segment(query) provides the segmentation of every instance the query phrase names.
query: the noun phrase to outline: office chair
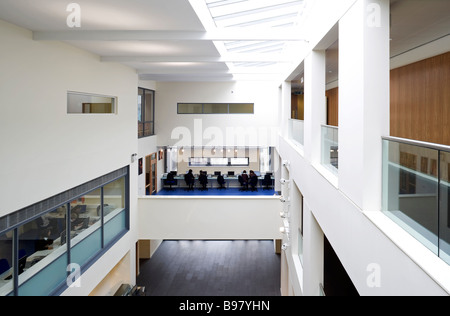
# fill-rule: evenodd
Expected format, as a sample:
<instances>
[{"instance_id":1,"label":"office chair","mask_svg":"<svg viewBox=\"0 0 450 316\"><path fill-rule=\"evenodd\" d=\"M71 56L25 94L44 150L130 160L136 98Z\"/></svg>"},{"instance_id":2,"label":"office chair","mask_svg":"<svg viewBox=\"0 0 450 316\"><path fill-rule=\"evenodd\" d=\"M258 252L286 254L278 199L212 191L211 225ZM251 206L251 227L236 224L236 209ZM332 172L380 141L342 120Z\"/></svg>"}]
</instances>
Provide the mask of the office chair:
<instances>
[{"instance_id":1,"label":"office chair","mask_svg":"<svg viewBox=\"0 0 450 316\"><path fill-rule=\"evenodd\" d=\"M168 185L171 187L168 190L172 191L173 190L172 186L177 184L177 182L174 178L174 172L173 174L172 172L167 175L167 179L165 180L164 181L164 185Z\"/></svg>"},{"instance_id":2,"label":"office chair","mask_svg":"<svg viewBox=\"0 0 450 316\"><path fill-rule=\"evenodd\" d=\"M262 181L263 187L264 185L264 190L269 190L271 189L273 184L272 177L270 174L266 174L263 180Z\"/></svg>"},{"instance_id":3,"label":"office chair","mask_svg":"<svg viewBox=\"0 0 450 316\"><path fill-rule=\"evenodd\" d=\"M223 175L219 175L217 179L218 183L221 186L217 189L227 189L224 187L225 183L226 183L224 178Z\"/></svg>"},{"instance_id":4,"label":"office chair","mask_svg":"<svg viewBox=\"0 0 450 316\"><path fill-rule=\"evenodd\" d=\"M238 179L239 183L240 181L241 187L240 191L247 191L248 189L248 181L247 181L240 175L239 174Z\"/></svg>"},{"instance_id":5,"label":"office chair","mask_svg":"<svg viewBox=\"0 0 450 316\"><path fill-rule=\"evenodd\" d=\"M0 275L6 272L11 268L7 260L8 259L1 259L0 262Z\"/></svg>"},{"instance_id":6,"label":"office chair","mask_svg":"<svg viewBox=\"0 0 450 316\"><path fill-rule=\"evenodd\" d=\"M251 177L249 183L251 187L251 190L252 192L257 191L257 187L256 189L258 182L258 177L255 175Z\"/></svg>"}]
</instances>

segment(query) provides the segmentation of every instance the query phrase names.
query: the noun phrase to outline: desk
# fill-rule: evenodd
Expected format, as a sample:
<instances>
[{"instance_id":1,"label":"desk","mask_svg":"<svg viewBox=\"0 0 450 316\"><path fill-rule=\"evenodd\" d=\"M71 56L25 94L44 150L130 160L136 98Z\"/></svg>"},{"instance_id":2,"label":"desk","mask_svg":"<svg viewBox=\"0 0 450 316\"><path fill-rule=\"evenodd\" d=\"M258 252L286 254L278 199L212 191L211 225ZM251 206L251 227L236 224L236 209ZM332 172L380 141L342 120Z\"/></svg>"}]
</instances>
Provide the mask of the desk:
<instances>
[{"instance_id":1,"label":"desk","mask_svg":"<svg viewBox=\"0 0 450 316\"><path fill-rule=\"evenodd\" d=\"M1 275L0 276L0 296L3 297L7 295L13 291L13 279L7 280L8 277L12 276L13 268L12 268Z\"/></svg>"},{"instance_id":2,"label":"desk","mask_svg":"<svg viewBox=\"0 0 450 316\"><path fill-rule=\"evenodd\" d=\"M239 182L239 175L232 176L224 175L224 177L227 187L238 188L241 186ZM217 180L218 176L212 175L208 175L208 183L210 188L218 188L219 186ZM177 188L185 188L187 187L186 183L184 179L184 175L178 175L173 178L177 181ZM200 187L199 179L199 175L194 175L195 177L194 188ZM164 182L167 178L167 174L164 174L161 179L161 188L165 188ZM259 186L262 188L262 180L264 180L264 175L260 175L258 179ZM272 182L274 182L275 178L274 176L271 176Z\"/></svg>"}]
</instances>

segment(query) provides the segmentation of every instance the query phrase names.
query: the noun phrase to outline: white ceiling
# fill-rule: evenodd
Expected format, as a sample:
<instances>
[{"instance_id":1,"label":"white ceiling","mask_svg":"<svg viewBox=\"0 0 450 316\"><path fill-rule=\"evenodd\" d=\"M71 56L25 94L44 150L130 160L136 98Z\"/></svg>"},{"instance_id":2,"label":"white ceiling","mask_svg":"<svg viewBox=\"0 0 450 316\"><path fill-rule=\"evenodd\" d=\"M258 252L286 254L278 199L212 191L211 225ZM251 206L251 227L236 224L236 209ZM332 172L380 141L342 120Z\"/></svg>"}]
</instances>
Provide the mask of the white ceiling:
<instances>
[{"instance_id":1,"label":"white ceiling","mask_svg":"<svg viewBox=\"0 0 450 316\"><path fill-rule=\"evenodd\" d=\"M257 34L240 29L236 31L228 29L224 32L209 32L223 29L217 26L226 27L228 22L239 21L249 22L256 18L262 21L267 19L274 20L272 16L276 15L277 22L295 24L296 18L302 18L294 10L301 10L304 0L130 0L75 0L81 9L81 28L69 28L66 21L71 12L67 12L67 5L73 1L49 0L0 0L0 19L33 31L33 35L36 40L60 40L101 56L102 62L119 62L135 68L142 79L166 81L201 81L218 80L223 81L234 80L238 77L265 79L279 78L279 69L272 66L287 63L286 57L280 55L273 57L274 39L293 41L299 41L299 35L275 29L271 31ZM252 50L238 55L238 43L248 48L260 47L262 42L271 53ZM259 7L257 13L249 10L255 4ZM224 8L230 15L220 16ZM283 41L276 49L285 48ZM248 43L248 40L258 40L259 43ZM214 29L205 29L213 25Z\"/></svg>"},{"instance_id":2,"label":"white ceiling","mask_svg":"<svg viewBox=\"0 0 450 316\"><path fill-rule=\"evenodd\" d=\"M415 48L449 35L450 31L450 0L393 0L391 3L391 57L395 57Z\"/></svg>"},{"instance_id":3,"label":"white ceiling","mask_svg":"<svg viewBox=\"0 0 450 316\"><path fill-rule=\"evenodd\" d=\"M391 58L399 56L409 51L429 43L450 35L450 0L391 0L391 35L390 50ZM339 66L339 41L336 34L336 41L327 50L327 69L326 80L327 84L332 84L338 80ZM303 91L303 84L300 84L300 78L304 75L302 74L295 78L293 86L294 91ZM449 46L446 51L450 51Z\"/></svg>"},{"instance_id":4,"label":"white ceiling","mask_svg":"<svg viewBox=\"0 0 450 316\"><path fill-rule=\"evenodd\" d=\"M68 27L66 21L69 14L66 10L71 1L51 0L0 0L0 19L33 31L36 39L47 40L63 40L75 46L101 56L103 62L120 62L136 69L142 79L165 81L193 81L234 80L238 77L264 79L279 78L279 69L289 62L290 56L285 49L303 43L300 37L282 29L284 19L292 19L283 26L291 27L303 19L302 12L307 12L307 5L315 0L205 0L140 0L75 0L81 6L81 28L73 30ZM391 46L391 55L394 56L447 35L450 29L450 0L391 0L392 15ZM267 21L277 28L257 34L245 27L245 32L210 32L213 27L225 27L232 23ZM250 12L244 8L253 2L259 6L258 11ZM332 53L327 65L336 68L336 54ZM303 10L297 17L291 12L292 8ZM239 46L251 52L239 54ZM336 50L338 46L330 48L330 52ZM264 53L266 46L271 52ZM287 44L279 40L288 40ZM247 15L248 21L242 19ZM221 4L224 10L218 9ZM243 41L253 39L258 41Z\"/></svg>"}]
</instances>

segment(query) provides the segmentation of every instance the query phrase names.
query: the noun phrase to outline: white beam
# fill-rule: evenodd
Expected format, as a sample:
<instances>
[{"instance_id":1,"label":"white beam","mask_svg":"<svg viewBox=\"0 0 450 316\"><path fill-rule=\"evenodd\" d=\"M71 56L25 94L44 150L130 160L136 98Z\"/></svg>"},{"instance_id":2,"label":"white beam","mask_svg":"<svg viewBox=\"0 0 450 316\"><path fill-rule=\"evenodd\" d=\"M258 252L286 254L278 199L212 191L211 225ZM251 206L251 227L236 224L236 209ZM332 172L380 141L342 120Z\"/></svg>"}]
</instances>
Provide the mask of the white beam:
<instances>
[{"instance_id":1,"label":"white beam","mask_svg":"<svg viewBox=\"0 0 450 316\"><path fill-rule=\"evenodd\" d=\"M145 80L162 81L166 82L193 81L207 82L212 81L233 81L233 74L200 74L202 75L196 74L197 75L189 74L180 74L176 75L172 74L173 75L163 74L143 74L139 75L139 80Z\"/></svg>"},{"instance_id":2,"label":"white beam","mask_svg":"<svg viewBox=\"0 0 450 316\"><path fill-rule=\"evenodd\" d=\"M262 31L235 29L229 29L225 30L217 30L208 32L194 31L101 31L85 31L81 30L63 31L37 31L33 32L33 40L67 41L203 41L295 41L304 41L299 30L292 31L288 31L280 29Z\"/></svg>"},{"instance_id":3,"label":"white beam","mask_svg":"<svg viewBox=\"0 0 450 316\"><path fill-rule=\"evenodd\" d=\"M138 75L145 75L149 74L154 75L214 75L212 76L221 75L248 74L261 75L280 75L281 73L277 68L273 67L243 67L241 68L233 69L233 70L201 69L189 68L185 69L181 68L167 69L140 69L137 71Z\"/></svg>"},{"instance_id":4,"label":"white beam","mask_svg":"<svg viewBox=\"0 0 450 316\"><path fill-rule=\"evenodd\" d=\"M199 63L217 63L240 62L265 62L288 63L293 61L279 54L275 55L271 54L263 54L259 55L255 54L230 54L222 57L200 56L101 56L101 62L113 62L124 63L128 62L149 63L184 63L188 62Z\"/></svg>"},{"instance_id":5,"label":"white beam","mask_svg":"<svg viewBox=\"0 0 450 316\"><path fill-rule=\"evenodd\" d=\"M143 74L138 76L140 80L149 80L163 82L208 82L217 81L221 82L238 81L273 81L278 82L283 79L278 75L268 75L244 74L239 74L235 75L231 74L218 74L188 75L184 74L178 75L173 75Z\"/></svg>"}]
</instances>

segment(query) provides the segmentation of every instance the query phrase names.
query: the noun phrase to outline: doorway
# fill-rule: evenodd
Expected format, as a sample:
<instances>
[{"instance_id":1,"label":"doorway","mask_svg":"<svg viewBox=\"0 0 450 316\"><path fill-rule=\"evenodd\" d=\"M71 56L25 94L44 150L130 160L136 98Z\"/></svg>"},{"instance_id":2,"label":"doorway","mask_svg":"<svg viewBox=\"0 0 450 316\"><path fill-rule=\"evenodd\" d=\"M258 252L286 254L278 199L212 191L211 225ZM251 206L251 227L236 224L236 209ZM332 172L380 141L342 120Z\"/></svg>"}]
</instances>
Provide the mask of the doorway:
<instances>
[{"instance_id":1,"label":"doorway","mask_svg":"<svg viewBox=\"0 0 450 316\"><path fill-rule=\"evenodd\" d=\"M340 260L328 239L324 235L324 291L326 296L359 296L358 292L352 281L346 271Z\"/></svg>"},{"instance_id":2,"label":"doorway","mask_svg":"<svg viewBox=\"0 0 450 316\"><path fill-rule=\"evenodd\" d=\"M154 153L146 157L146 188L145 186L146 191L146 195L152 195L156 193L157 191L157 153Z\"/></svg>"}]
</instances>

